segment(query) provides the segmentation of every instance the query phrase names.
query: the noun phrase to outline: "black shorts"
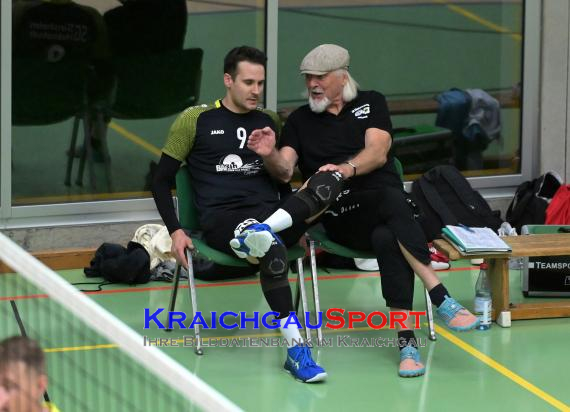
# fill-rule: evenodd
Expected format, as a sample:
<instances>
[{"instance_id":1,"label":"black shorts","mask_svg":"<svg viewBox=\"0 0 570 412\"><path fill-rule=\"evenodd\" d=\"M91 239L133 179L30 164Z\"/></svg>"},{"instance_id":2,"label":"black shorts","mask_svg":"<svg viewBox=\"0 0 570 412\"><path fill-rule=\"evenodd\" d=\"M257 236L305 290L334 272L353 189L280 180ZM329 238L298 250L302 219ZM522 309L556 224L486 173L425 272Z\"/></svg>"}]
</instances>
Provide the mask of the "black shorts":
<instances>
[{"instance_id":1,"label":"black shorts","mask_svg":"<svg viewBox=\"0 0 570 412\"><path fill-rule=\"evenodd\" d=\"M350 247L363 250L374 250L370 236L377 225L385 225L414 257L427 265L430 261L430 255L424 233L415 218L416 212L414 205L407 193L401 188L387 185L381 188L357 191L345 191L329 209L324 214L322 221L328 235L332 240Z\"/></svg>"},{"instance_id":2,"label":"black shorts","mask_svg":"<svg viewBox=\"0 0 570 412\"><path fill-rule=\"evenodd\" d=\"M404 190L399 187L386 186L379 189L352 192L346 190L323 216L322 221L329 237L336 242L357 249L373 251L377 258L381 274L382 292L388 307L411 310L413 305L414 273L401 251L399 243L423 264L430 264L430 255L424 233L415 219L415 212L413 204Z\"/></svg>"}]
</instances>

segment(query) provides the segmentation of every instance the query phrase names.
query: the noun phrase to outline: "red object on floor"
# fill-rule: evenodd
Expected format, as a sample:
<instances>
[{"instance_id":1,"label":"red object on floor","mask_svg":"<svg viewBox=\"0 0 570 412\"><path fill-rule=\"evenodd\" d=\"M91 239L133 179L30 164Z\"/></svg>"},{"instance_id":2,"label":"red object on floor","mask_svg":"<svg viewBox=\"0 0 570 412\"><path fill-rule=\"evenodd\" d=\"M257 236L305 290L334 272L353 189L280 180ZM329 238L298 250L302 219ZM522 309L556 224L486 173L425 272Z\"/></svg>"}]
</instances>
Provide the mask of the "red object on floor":
<instances>
[{"instance_id":1,"label":"red object on floor","mask_svg":"<svg viewBox=\"0 0 570 412\"><path fill-rule=\"evenodd\" d=\"M552 225L566 225L570 224L570 185L562 185L556 192L546 210L546 215L545 224Z\"/></svg>"}]
</instances>

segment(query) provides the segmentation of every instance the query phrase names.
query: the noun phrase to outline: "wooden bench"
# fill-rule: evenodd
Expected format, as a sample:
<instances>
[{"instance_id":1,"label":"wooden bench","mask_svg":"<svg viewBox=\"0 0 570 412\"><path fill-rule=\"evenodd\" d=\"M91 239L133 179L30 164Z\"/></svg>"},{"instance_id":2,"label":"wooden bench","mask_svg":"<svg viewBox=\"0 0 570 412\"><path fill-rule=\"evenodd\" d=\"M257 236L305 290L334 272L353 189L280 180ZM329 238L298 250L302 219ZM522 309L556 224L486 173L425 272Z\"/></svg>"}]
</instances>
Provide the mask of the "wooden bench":
<instances>
[{"instance_id":1,"label":"wooden bench","mask_svg":"<svg viewBox=\"0 0 570 412\"><path fill-rule=\"evenodd\" d=\"M429 98L405 99L388 99L387 103L390 115L403 115L418 114L437 113L439 105L433 96ZM504 91L493 92L489 94L499 101L501 108L521 108L520 97L514 94L512 90L502 90ZM286 120L292 111L301 105L306 104L306 101L299 101L298 106L283 107L277 111L282 121Z\"/></svg>"},{"instance_id":2,"label":"wooden bench","mask_svg":"<svg viewBox=\"0 0 570 412\"><path fill-rule=\"evenodd\" d=\"M493 318L501 327L511 327L511 320L549 318L570 317L570 299L563 301L554 301L546 300L535 303L522 303L514 304L510 302L509 291L509 269L508 262L510 257L570 255L570 234L538 234L503 238L512 249L512 253L506 254L485 254L464 256L445 240L439 239L434 241L434 246L452 260L476 258L484 258L489 264L488 274L491 285L493 308Z\"/></svg>"}]
</instances>

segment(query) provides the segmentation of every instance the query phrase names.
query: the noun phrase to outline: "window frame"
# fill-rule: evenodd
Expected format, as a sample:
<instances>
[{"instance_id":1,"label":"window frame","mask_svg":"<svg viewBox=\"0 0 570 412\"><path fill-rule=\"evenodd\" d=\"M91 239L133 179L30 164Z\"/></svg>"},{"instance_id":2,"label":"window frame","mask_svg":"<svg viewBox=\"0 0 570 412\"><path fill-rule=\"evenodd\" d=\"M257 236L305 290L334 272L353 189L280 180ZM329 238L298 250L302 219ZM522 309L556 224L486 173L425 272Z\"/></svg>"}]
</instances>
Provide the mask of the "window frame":
<instances>
[{"instance_id":1,"label":"window frame","mask_svg":"<svg viewBox=\"0 0 570 412\"><path fill-rule=\"evenodd\" d=\"M12 171L11 92L1 94L0 132L0 228L35 227L159 220L159 216L152 198L23 206L12 206ZM497 176L473 177L468 179L474 188L481 190L487 197L512 195L515 187L523 181L528 180L538 171L539 155L539 119L540 95L541 19L542 1L534 1L524 0L523 33L523 88L521 119L521 173L517 174ZM279 53L277 49L278 25L278 0L265 0L265 43L268 56L267 69L266 97L267 107L275 110L277 105L277 61ZM2 1L1 6L1 58L0 89L11 91L11 30L12 2Z\"/></svg>"}]
</instances>

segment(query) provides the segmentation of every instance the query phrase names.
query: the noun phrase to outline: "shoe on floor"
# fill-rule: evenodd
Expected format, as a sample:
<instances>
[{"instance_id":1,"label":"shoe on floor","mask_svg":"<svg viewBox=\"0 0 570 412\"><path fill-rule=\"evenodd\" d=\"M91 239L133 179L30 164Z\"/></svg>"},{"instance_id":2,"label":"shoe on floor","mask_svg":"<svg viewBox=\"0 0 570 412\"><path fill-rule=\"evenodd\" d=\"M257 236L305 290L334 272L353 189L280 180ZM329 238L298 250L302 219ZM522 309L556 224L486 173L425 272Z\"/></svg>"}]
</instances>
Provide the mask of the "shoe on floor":
<instances>
[{"instance_id":1,"label":"shoe on floor","mask_svg":"<svg viewBox=\"0 0 570 412\"><path fill-rule=\"evenodd\" d=\"M431 267L435 270L445 270L450 268L450 262L449 264L450 259L441 252L436 249L433 243L428 243L428 247L430 254L431 263Z\"/></svg>"},{"instance_id":2,"label":"shoe on floor","mask_svg":"<svg viewBox=\"0 0 570 412\"><path fill-rule=\"evenodd\" d=\"M446 270L450 268L450 264L446 262L440 262L431 260L431 266L434 270L438 271L439 270Z\"/></svg>"},{"instance_id":3,"label":"shoe on floor","mask_svg":"<svg viewBox=\"0 0 570 412\"><path fill-rule=\"evenodd\" d=\"M284 365L285 370L289 372L296 379L306 383L311 383L323 381L327 378L327 372L312 359L310 347L303 345L295 345L287 350L287 359Z\"/></svg>"},{"instance_id":4,"label":"shoe on floor","mask_svg":"<svg viewBox=\"0 0 570 412\"><path fill-rule=\"evenodd\" d=\"M425 366L421 362L419 352L414 346L409 345L400 350L400 360L399 371L398 373L400 377L415 377L420 376L425 374Z\"/></svg>"}]
</instances>

